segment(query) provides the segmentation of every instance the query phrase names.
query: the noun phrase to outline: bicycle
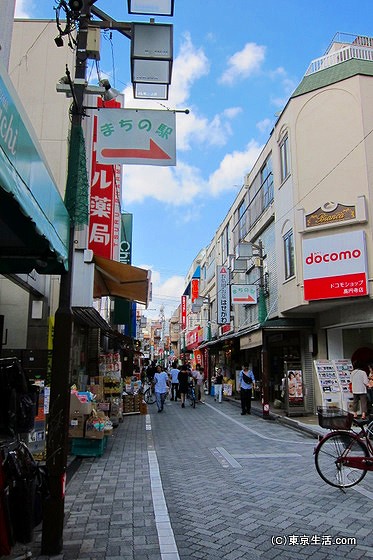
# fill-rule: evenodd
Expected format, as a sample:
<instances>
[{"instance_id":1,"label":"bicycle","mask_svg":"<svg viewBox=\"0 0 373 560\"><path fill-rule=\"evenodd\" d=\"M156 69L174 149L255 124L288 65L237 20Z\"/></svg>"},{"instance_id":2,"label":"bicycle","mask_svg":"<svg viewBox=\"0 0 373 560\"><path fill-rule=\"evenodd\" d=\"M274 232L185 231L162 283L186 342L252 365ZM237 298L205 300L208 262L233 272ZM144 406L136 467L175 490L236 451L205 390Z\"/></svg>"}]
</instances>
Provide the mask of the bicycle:
<instances>
[{"instance_id":1,"label":"bicycle","mask_svg":"<svg viewBox=\"0 0 373 560\"><path fill-rule=\"evenodd\" d=\"M190 402L190 404L194 409L196 405L196 397L195 388L193 383L190 383L188 389L187 396L187 398Z\"/></svg>"},{"instance_id":2,"label":"bicycle","mask_svg":"<svg viewBox=\"0 0 373 560\"><path fill-rule=\"evenodd\" d=\"M336 408L318 407L319 426L333 430L322 437L314 451L316 469L321 478L330 485L342 489L349 488L361 482L368 471L373 471L373 421L356 419L352 413ZM352 425L359 427L359 433L353 430Z\"/></svg>"},{"instance_id":3,"label":"bicycle","mask_svg":"<svg viewBox=\"0 0 373 560\"><path fill-rule=\"evenodd\" d=\"M143 398L146 403L150 405L155 403L156 402L156 398L153 384L144 384L143 391L142 389Z\"/></svg>"}]
</instances>

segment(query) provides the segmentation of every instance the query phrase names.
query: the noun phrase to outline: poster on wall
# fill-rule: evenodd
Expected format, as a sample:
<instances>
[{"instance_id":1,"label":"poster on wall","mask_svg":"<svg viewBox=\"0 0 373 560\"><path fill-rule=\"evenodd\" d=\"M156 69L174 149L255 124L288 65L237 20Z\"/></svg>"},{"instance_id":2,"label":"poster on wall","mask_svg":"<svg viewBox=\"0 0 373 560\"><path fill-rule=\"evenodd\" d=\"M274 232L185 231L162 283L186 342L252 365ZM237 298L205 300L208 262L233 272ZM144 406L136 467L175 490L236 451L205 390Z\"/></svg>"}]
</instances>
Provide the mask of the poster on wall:
<instances>
[{"instance_id":1,"label":"poster on wall","mask_svg":"<svg viewBox=\"0 0 373 560\"><path fill-rule=\"evenodd\" d=\"M293 361L295 362L284 362L284 377L282 383L283 387L285 387L285 408L288 416L302 414L305 412L305 400L304 377L300 362Z\"/></svg>"},{"instance_id":2,"label":"poster on wall","mask_svg":"<svg viewBox=\"0 0 373 560\"><path fill-rule=\"evenodd\" d=\"M287 378L289 405L292 406L296 405L297 406L303 406L304 398L303 391L303 387L302 370L292 370L288 371Z\"/></svg>"}]
</instances>

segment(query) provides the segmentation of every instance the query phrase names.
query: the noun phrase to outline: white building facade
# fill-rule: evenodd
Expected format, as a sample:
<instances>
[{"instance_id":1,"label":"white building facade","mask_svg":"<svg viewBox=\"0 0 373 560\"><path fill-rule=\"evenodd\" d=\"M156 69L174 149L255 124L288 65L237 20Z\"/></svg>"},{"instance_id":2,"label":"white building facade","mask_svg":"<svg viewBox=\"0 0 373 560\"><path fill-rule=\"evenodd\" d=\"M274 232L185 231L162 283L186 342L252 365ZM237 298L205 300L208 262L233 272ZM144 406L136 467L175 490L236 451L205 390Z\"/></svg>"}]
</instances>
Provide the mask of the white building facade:
<instances>
[{"instance_id":1,"label":"white building facade","mask_svg":"<svg viewBox=\"0 0 373 560\"><path fill-rule=\"evenodd\" d=\"M372 273L372 219L371 215L373 156L372 120L373 66L373 42L367 37L336 35L326 54L312 63L278 119L268 141L250 173L245 177L244 185L205 252L201 265L200 296L209 296L209 312L212 327L216 323L217 281L218 267L225 266L229 271L232 296L242 295L240 303L231 305L231 321L211 329L211 341L206 338L200 346L212 368L225 364L233 377L245 361L251 365L266 403L281 399L283 379L291 369L301 373L303 395L295 402L294 413L314 412L317 405L329 402L316 374L315 360L342 360L361 359L366 363L373 360Z\"/></svg>"}]
</instances>

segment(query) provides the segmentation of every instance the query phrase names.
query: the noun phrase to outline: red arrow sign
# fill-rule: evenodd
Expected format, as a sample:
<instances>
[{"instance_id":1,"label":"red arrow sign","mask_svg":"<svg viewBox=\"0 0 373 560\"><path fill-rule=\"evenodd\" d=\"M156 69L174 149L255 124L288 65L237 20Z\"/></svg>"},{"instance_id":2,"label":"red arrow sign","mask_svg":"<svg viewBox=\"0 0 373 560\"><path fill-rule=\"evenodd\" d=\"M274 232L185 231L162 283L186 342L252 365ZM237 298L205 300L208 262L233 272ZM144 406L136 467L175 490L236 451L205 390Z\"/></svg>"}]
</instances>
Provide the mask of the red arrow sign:
<instances>
[{"instance_id":1,"label":"red arrow sign","mask_svg":"<svg viewBox=\"0 0 373 560\"><path fill-rule=\"evenodd\" d=\"M233 296L233 303L238 302L251 302L256 303L256 301L252 296L248 295L248 296L240 298L238 297Z\"/></svg>"},{"instance_id":2,"label":"red arrow sign","mask_svg":"<svg viewBox=\"0 0 373 560\"><path fill-rule=\"evenodd\" d=\"M101 150L101 155L105 158L121 158L148 159L156 159L160 160L165 159L171 159L171 157L165 152L150 138L150 145L149 150L130 148L131 149L113 148L105 148Z\"/></svg>"}]
</instances>

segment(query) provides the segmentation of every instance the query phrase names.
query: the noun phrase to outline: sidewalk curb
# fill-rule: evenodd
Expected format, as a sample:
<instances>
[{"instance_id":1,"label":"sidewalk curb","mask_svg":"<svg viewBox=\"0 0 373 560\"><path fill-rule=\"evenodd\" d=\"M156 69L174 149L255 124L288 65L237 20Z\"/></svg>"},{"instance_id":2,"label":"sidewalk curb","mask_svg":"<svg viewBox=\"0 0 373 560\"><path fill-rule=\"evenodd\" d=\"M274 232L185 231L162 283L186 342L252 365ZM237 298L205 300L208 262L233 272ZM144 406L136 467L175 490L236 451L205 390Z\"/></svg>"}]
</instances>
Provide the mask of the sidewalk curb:
<instances>
[{"instance_id":1,"label":"sidewalk curb","mask_svg":"<svg viewBox=\"0 0 373 560\"><path fill-rule=\"evenodd\" d=\"M325 433L319 426L314 426L305 424L300 421L293 418L284 416L270 411L268 417L269 420L278 422L292 429L306 433L312 437L317 439ZM251 411L255 415L263 418L263 413L261 408L252 403ZM228 401L234 405L240 407L240 401L236 399L228 397L226 397L223 399Z\"/></svg>"}]
</instances>

